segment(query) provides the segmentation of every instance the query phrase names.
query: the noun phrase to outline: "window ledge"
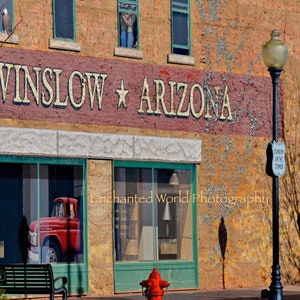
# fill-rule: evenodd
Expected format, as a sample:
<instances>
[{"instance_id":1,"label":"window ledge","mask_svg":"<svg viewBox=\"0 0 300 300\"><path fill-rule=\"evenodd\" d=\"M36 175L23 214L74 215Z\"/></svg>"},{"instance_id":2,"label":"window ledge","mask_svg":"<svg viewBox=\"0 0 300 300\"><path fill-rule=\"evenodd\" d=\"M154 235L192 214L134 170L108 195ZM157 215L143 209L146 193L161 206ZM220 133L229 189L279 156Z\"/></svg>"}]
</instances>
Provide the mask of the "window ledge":
<instances>
[{"instance_id":1,"label":"window ledge","mask_svg":"<svg viewBox=\"0 0 300 300\"><path fill-rule=\"evenodd\" d=\"M49 48L54 49L64 50L80 52L81 51L81 47L80 43L78 43L70 41L58 40L54 39L50 39L49 42Z\"/></svg>"},{"instance_id":2,"label":"window ledge","mask_svg":"<svg viewBox=\"0 0 300 300\"><path fill-rule=\"evenodd\" d=\"M195 61L194 57L190 56L175 54L169 54L168 57L168 63L182 64L185 65L192 65L192 67L195 63Z\"/></svg>"},{"instance_id":3,"label":"window ledge","mask_svg":"<svg viewBox=\"0 0 300 300\"><path fill-rule=\"evenodd\" d=\"M132 58L139 59L143 59L143 51L137 49L131 48L116 47L114 50L114 55L117 56L127 57Z\"/></svg>"},{"instance_id":4,"label":"window ledge","mask_svg":"<svg viewBox=\"0 0 300 300\"><path fill-rule=\"evenodd\" d=\"M19 44L19 39L18 35L12 34L12 35L8 37L9 36L5 33L4 32L0 32L0 42L2 43L15 44Z\"/></svg>"}]
</instances>

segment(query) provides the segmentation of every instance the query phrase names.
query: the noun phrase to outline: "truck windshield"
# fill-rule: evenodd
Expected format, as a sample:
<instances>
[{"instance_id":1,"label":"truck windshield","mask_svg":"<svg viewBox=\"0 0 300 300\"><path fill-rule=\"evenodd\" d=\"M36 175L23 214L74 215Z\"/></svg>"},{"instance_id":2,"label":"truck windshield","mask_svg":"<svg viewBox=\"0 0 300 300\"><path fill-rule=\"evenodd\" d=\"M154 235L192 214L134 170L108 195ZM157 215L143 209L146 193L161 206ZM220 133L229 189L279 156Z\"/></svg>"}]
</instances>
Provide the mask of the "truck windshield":
<instances>
[{"instance_id":1,"label":"truck windshield","mask_svg":"<svg viewBox=\"0 0 300 300\"><path fill-rule=\"evenodd\" d=\"M64 206L62 202L57 202L59 203L55 203L53 207L51 217L56 217L63 218L64 216Z\"/></svg>"}]
</instances>

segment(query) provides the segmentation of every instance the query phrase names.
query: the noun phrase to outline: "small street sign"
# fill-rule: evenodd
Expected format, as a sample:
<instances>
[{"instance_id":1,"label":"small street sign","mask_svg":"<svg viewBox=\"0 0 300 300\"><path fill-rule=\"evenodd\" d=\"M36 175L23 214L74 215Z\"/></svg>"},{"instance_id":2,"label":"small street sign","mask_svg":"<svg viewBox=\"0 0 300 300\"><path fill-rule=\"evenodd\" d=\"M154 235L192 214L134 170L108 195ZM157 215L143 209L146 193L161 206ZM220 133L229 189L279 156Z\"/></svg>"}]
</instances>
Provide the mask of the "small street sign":
<instances>
[{"instance_id":1,"label":"small street sign","mask_svg":"<svg viewBox=\"0 0 300 300\"><path fill-rule=\"evenodd\" d=\"M275 176L279 177L284 175L286 170L285 152L286 148L285 143L283 142L279 142L273 141L271 145L272 145L272 171Z\"/></svg>"}]
</instances>

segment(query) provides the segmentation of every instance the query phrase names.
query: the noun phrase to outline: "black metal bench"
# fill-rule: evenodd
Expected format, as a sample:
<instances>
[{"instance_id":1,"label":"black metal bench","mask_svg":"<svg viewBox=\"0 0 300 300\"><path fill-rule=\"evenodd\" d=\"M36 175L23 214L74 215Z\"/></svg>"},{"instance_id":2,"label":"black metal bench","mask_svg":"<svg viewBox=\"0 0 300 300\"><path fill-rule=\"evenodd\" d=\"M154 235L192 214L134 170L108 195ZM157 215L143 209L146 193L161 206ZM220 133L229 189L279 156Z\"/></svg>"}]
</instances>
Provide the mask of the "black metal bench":
<instances>
[{"instance_id":1,"label":"black metal bench","mask_svg":"<svg viewBox=\"0 0 300 300\"><path fill-rule=\"evenodd\" d=\"M51 264L8 264L6 265L0 265L0 290L3 290L4 294L21 294L25 295L36 294L49 294L51 300L53 300L55 294L62 294L63 299L66 300L67 298L67 290L66 286L67 281L67 277L60 277L54 278ZM60 285L58 286L58 281L60 281Z\"/></svg>"}]
</instances>

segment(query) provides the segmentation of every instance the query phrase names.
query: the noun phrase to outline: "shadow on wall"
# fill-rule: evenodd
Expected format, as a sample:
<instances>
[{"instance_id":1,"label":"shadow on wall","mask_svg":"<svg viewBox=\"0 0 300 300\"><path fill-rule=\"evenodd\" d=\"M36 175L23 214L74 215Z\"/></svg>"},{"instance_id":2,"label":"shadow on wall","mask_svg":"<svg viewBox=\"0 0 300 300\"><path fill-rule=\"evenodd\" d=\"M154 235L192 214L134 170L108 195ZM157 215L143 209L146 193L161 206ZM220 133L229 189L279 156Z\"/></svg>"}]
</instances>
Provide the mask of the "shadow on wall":
<instances>
[{"instance_id":1,"label":"shadow on wall","mask_svg":"<svg viewBox=\"0 0 300 300\"><path fill-rule=\"evenodd\" d=\"M28 252L30 244L29 245L28 237L29 227L27 221L26 216L23 215L21 225L20 223L18 235L19 246L22 258L22 262L25 264L27 263L28 257Z\"/></svg>"},{"instance_id":2,"label":"shadow on wall","mask_svg":"<svg viewBox=\"0 0 300 300\"><path fill-rule=\"evenodd\" d=\"M220 222L218 230L218 235L219 243L222 259L222 279L223 289L225 289L225 257L227 242L227 230L225 224L225 222L223 217L222 215Z\"/></svg>"}]
</instances>

